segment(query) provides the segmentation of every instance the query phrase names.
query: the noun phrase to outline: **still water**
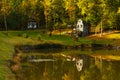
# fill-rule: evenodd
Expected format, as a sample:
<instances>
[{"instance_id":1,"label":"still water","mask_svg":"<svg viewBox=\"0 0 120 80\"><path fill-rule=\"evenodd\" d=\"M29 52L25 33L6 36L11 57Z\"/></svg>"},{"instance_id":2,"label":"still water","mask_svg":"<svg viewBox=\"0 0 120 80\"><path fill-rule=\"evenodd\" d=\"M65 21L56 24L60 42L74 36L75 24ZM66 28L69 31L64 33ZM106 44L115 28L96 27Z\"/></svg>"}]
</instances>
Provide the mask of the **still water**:
<instances>
[{"instance_id":1,"label":"still water","mask_svg":"<svg viewBox=\"0 0 120 80\"><path fill-rule=\"evenodd\" d=\"M71 54L67 53L65 54L64 52L60 52L60 53L27 53L23 54L21 58L21 62L20 64L21 68L16 72L15 72L17 80L120 80L120 61L118 60L114 60L108 59L110 60L104 59L100 56L101 57L97 57L85 54L74 54L76 53Z\"/></svg>"}]
</instances>

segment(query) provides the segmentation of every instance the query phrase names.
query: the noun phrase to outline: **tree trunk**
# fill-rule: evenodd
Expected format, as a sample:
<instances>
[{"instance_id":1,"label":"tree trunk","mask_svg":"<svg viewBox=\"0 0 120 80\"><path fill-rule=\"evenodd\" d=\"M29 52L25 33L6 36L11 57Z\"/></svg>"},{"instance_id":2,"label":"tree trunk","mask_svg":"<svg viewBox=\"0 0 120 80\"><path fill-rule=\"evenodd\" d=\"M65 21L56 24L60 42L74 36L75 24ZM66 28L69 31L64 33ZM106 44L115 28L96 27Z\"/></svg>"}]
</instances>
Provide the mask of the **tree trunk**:
<instances>
[{"instance_id":1,"label":"tree trunk","mask_svg":"<svg viewBox=\"0 0 120 80\"><path fill-rule=\"evenodd\" d=\"M4 13L4 21L6 32L7 30L7 25L6 14L6 0L5 0L4 5L5 8Z\"/></svg>"},{"instance_id":2,"label":"tree trunk","mask_svg":"<svg viewBox=\"0 0 120 80\"><path fill-rule=\"evenodd\" d=\"M100 33L101 31L100 36L101 37L103 33L103 17L101 20L101 24Z\"/></svg>"},{"instance_id":3,"label":"tree trunk","mask_svg":"<svg viewBox=\"0 0 120 80\"><path fill-rule=\"evenodd\" d=\"M7 30L7 25L6 14L4 12L4 21L6 32Z\"/></svg>"},{"instance_id":4,"label":"tree trunk","mask_svg":"<svg viewBox=\"0 0 120 80\"><path fill-rule=\"evenodd\" d=\"M48 23L47 19L48 19L46 15L46 32L48 27Z\"/></svg>"}]
</instances>

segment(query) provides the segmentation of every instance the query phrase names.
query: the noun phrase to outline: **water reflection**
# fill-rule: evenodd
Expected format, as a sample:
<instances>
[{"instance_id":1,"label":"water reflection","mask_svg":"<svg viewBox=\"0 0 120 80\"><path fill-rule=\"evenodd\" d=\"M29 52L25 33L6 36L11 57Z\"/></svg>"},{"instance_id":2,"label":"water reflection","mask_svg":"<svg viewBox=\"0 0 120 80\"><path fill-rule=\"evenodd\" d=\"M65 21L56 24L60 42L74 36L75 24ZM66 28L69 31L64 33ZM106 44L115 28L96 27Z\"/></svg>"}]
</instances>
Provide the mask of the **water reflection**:
<instances>
[{"instance_id":1,"label":"water reflection","mask_svg":"<svg viewBox=\"0 0 120 80\"><path fill-rule=\"evenodd\" d=\"M21 61L21 65L22 69L18 70L16 73L17 79L20 80L119 80L120 78L119 70L120 68L120 61L113 61L115 60L110 61L102 59L102 57L92 57L88 55L82 54L71 54L73 55L67 54L38 54L32 53L34 54L24 55L23 56Z\"/></svg>"},{"instance_id":2,"label":"water reflection","mask_svg":"<svg viewBox=\"0 0 120 80\"><path fill-rule=\"evenodd\" d=\"M79 59L77 60L76 61L76 66L78 71L81 71L83 67L83 59Z\"/></svg>"}]
</instances>

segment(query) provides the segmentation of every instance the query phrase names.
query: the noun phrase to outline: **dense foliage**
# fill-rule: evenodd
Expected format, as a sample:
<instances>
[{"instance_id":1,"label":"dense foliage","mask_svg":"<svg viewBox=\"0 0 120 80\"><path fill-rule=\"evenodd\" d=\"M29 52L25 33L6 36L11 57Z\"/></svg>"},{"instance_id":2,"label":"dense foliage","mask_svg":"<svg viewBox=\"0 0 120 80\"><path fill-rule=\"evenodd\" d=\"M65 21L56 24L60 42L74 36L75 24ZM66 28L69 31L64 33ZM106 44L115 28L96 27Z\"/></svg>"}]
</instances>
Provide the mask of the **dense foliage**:
<instances>
[{"instance_id":1,"label":"dense foliage","mask_svg":"<svg viewBox=\"0 0 120 80\"><path fill-rule=\"evenodd\" d=\"M81 18L87 21L90 21L93 26L97 26L102 22L104 30L105 29L120 29L120 22L119 24L120 18L120 0L0 0L0 26L1 30L6 29L26 29L27 23L30 19L32 19L38 22L39 28L43 28L51 30L53 29L57 29L66 28L68 24L69 25L75 25L78 19Z\"/></svg>"}]
</instances>

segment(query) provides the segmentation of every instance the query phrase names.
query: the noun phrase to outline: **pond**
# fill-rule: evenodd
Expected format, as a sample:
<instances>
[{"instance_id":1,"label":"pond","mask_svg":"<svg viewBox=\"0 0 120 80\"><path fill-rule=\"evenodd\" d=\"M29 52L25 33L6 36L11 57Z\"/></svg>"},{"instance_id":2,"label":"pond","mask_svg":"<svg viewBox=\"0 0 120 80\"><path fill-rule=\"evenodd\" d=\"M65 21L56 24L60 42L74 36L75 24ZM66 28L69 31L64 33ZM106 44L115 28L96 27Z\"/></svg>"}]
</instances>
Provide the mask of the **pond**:
<instances>
[{"instance_id":1,"label":"pond","mask_svg":"<svg viewBox=\"0 0 120 80\"><path fill-rule=\"evenodd\" d=\"M19 80L120 80L120 62L119 60L109 59L105 59L105 57L101 56L94 56L91 54L84 54L84 52L74 51L60 51L62 52L50 53L45 53L41 52L37 53L38 52L32 53L34 52L28 53L23 53L21 57L20 58L20 62L17 63L18 66L19 64L19 68L15 70L13 70L13 73L16 75L16 79ZM15 66L17 64L13 63L15 64L11 66ZM90 52L92 51L88 51L86 52Z\"/></svg>"}]
</instances>

